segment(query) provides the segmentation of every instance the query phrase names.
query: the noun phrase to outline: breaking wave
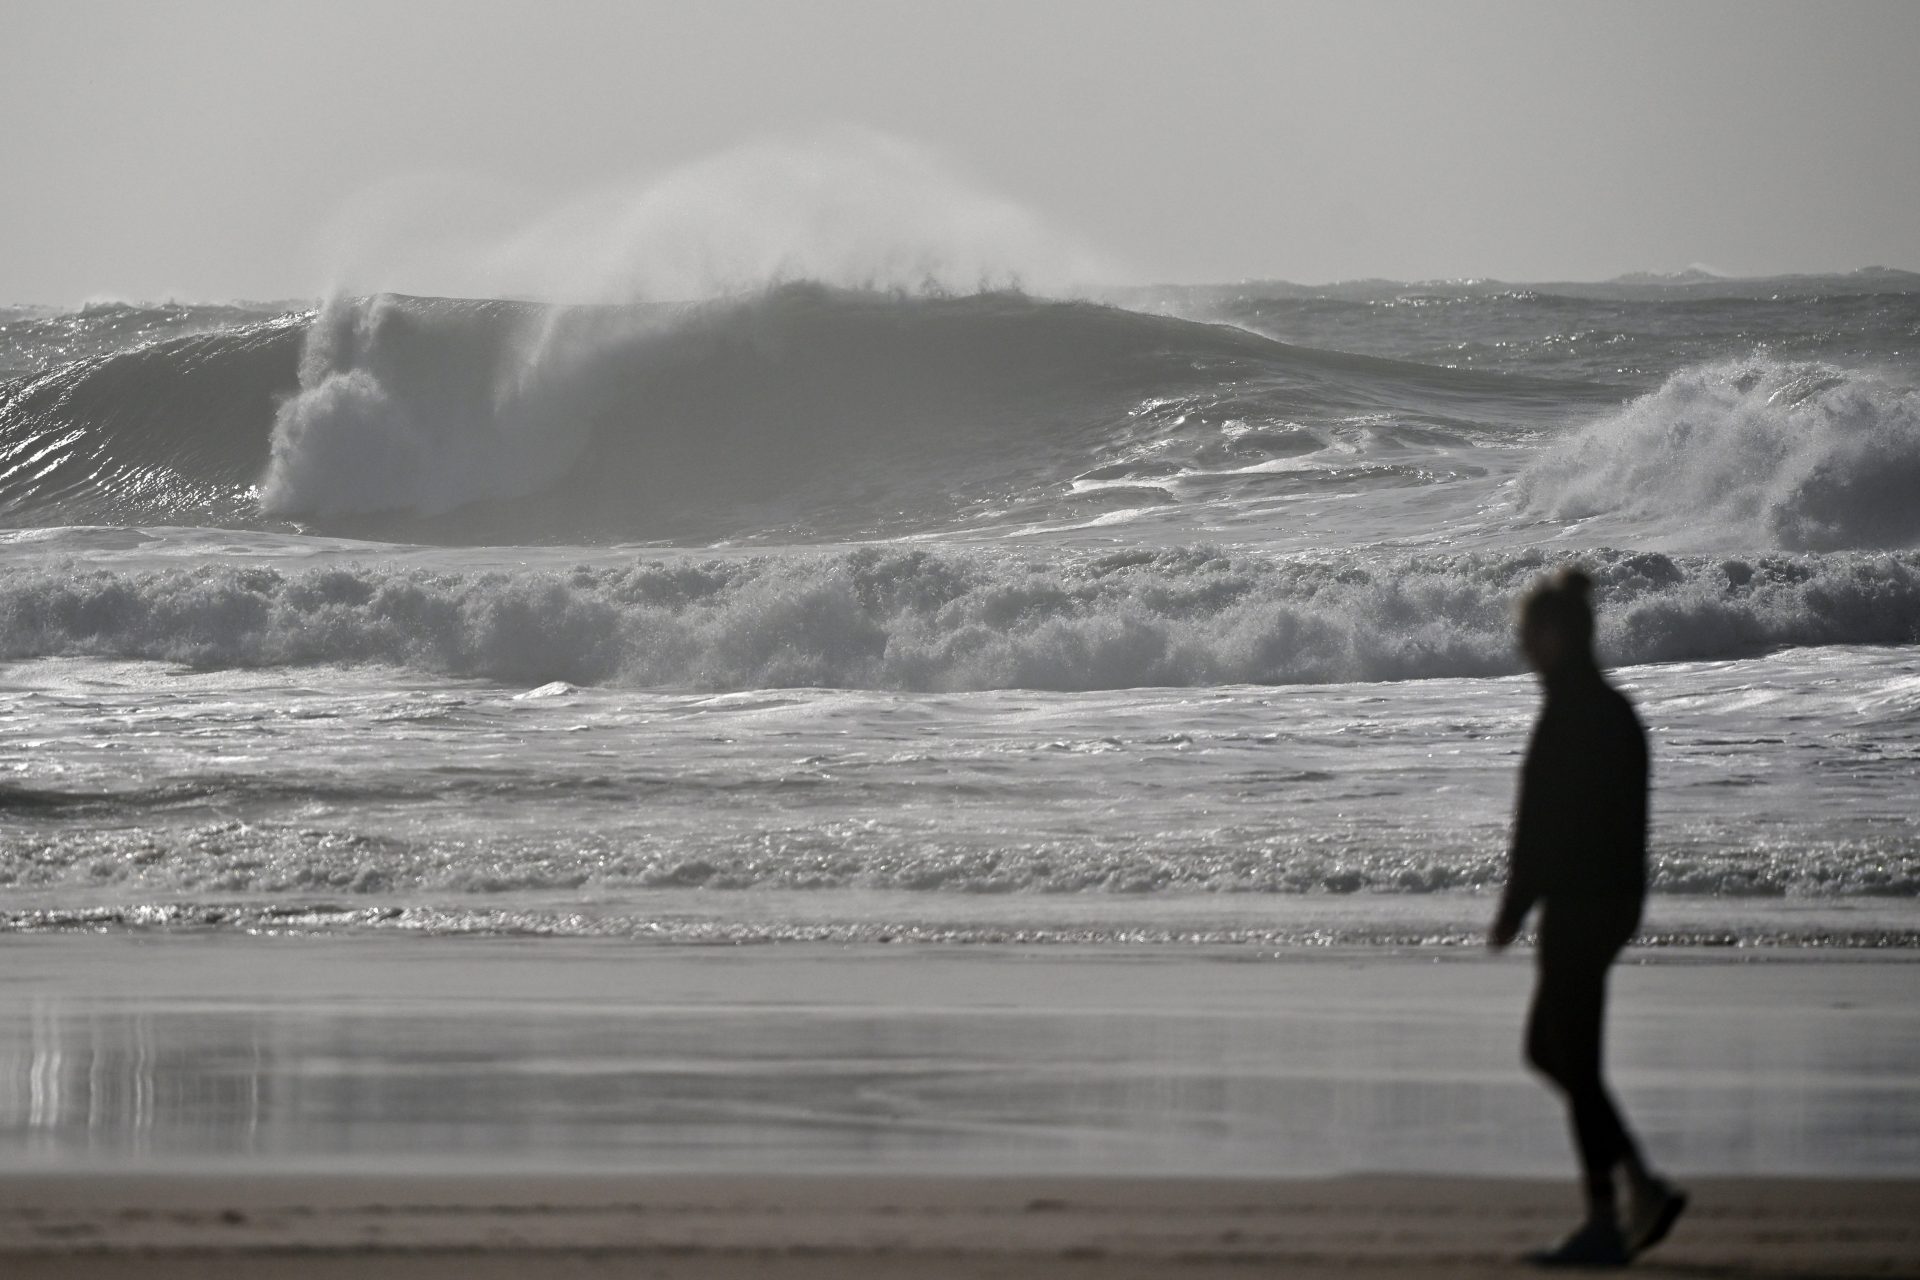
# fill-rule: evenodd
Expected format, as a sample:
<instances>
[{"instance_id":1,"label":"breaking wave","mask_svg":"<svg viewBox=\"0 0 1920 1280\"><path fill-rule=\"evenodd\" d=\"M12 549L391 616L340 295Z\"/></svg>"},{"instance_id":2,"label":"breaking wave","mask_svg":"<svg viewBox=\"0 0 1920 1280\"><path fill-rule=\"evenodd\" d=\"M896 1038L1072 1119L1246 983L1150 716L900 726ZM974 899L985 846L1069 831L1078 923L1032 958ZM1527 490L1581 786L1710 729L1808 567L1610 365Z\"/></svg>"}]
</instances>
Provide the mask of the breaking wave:
<instances>
[{"instance_id":1,"label":"breaking wave","mask_svg":"<svg viewBox=\"0 0 1920 1280\"><path fill-rule=\"evenodd\" d=\"M1670 377L1663 386L1551 447L1521 478L1522 491L1533 510L1560 520L1609 514L1710 531L1748 546L1761 545L1797 550L1912 546L1920 536L1920 390L1878 376L1818 362L1787 362L1756 356L1688 368Z\"/></svg>"},{"instance_id":2,"label":"breaking wave","mask_svg":"<svg viewBox=\"0 0 1920 1280\"><path fill-rule=\"evenodd\" d=\"M448 544L843 538L955 530L971 523L1093 517L1128 502L1173 503L1172 476L1196 468L1228 488L1295 484L1300 456L1324 450L1355 464L1342 424L1391 421L1421 442L1468 439L1488 420L1512 422L1596 393L1588 387L1441 369L1290 346L1241 329L1020 295L908 296L791 284L749 297L697 304L582 307L386 296L336 300L319 311L108 351L0 385L0 522L17 525L190 524L306 530ZM1398 447L1363 472L1365 482L1426 483L1418 448Z\"/></svg>"},{"instance_id":3,"label":"breaking wave","mask_svg":"<svg viewBox=\"0 0 1920 1280\"><path fill-rule=\"evenodd\" d=\"M165 660L205 667L370 663L527 684L555 681L722 689L806 686L916 690L1105 688L1356 681L1507 674L1518 669L1511 642L1511 600L1552 562L1539 552L1283 558L1190 547L1096 555L1053 551L1042 559L989 551L883 549L711 559L666 559L562 571L438 571L379 564L294 573L228 564L139 572L104 571L66 560L0 570L0 658L72 655ZM1618 664L1737 657L1783 646L1920 642L1920 553L1849 553L1732 559L1602 551L1582 558L1597 581L1605 653Z\"/></svg>"}]
</instances>

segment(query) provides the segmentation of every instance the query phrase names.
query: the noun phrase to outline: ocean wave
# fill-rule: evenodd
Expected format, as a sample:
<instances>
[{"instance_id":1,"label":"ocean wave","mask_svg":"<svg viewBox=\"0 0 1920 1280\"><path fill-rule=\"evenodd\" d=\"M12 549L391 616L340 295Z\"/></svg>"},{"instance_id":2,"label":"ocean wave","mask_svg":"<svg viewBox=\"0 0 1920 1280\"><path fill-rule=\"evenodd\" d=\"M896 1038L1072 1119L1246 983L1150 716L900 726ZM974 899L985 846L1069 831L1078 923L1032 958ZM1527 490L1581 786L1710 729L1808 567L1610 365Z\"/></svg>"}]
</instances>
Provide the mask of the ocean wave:
<instances>
[{"instance_id":1,"label":"ocean wave","mask_svg":"<svg viewBox=\"0 0 1920 1280\"><path fill-rule=\"evenodd\" d=\"M708 559L666 558L554 571L445 570L378 564L289 572L229 564L125 573L58 559L0 570L0 657L78 655L171 661L207 667L372 663L535 686L550 681L727 690L793 686L918 690L1106 688L1338 682L1507 674L1519 669L1511 641L1511 601L1558 558L1537 552L1274 557L1203 546L1105 554L879 549ZM1785 646L1920 643L1920 553L1683 557L1607 551L1581 557L1597 582L1604 652L1617 664L1737 657Z\"/></svg>"},{"instance_id":2,"label":"ocean wave","mask_svg":"<svg viewBox=\"0 0 1920 1280\"><path fill-rule=\"evenodd\" d=\"M1704 530L1747 544L1798 550L1912 546L1920 536L1920 388L1872 374L1817 362L1789 362L1758 356L1683 369L1651 393L1558 442L1532 464L1519 482L1528 507L1555 520L1618 515L1667 526Z\"/></svg>"},{"instance_id":3,"label":"ocean wave","mask_svg":"<svg viewBox=\"0 0 1920 1280\"><path fill-rule=\"evenodd\" d=\"M0 519L13 525L220 524L444 543L845 538L1099 516L1113 500L1074 488L1087 475L1141 468L1148 481L1187 469L1270 490L1289 478L1247 469L1317 450L1357 463L1342 424L1392 419L1388 462L1407 463L1409 438L1471 444L1489 419L1512 426L1591 395L1588 389L1293 347L1238 328L1004 293L930 298L790 285L748 297L681 306L556 307L510 302L381 297L335 300L317 313L176 338L89 358L0 385Z\"/></svg>"},{"instance_id":4,"label":"ocean wave","mask_svg":"<svg viewBox=\"0 0 1920 1280\"><path fill-rule=\"evenodd\" d=\"M268 461L268 432L277 401L294 387L308 319L289 315L232 328L168 338L100 352L0 383L0 521L11 526L181 524L245 526L258 520L258 503L253 490Z\"/></svg>"}]
</instances>

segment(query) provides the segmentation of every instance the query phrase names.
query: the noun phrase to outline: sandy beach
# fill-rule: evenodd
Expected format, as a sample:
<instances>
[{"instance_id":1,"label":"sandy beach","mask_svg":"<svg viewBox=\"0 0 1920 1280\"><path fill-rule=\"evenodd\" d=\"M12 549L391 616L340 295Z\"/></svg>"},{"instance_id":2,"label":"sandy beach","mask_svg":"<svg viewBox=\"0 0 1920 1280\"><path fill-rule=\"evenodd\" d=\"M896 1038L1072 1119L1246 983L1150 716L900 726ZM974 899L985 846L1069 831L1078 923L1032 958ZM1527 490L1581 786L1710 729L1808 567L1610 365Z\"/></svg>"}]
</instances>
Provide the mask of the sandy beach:
<instances>
[{"instance_id":1,"label":"sandy beach","mask_svg":"<svg viewBox=\"0 0 1920 1280\"><path fill-rule=\"evenodd\" d=\"M8 1276L1134 1276L1271 1270L1290 1275L1485 1276L1559 1234L1578 1212L1565 1135L1550 1098L1518 1066L1515 1038L1531 970L1524 955L1230 948L651 947L593 943L112 935L15 938L0 944L0 1249ZM1643 1269L1682 1276L1920 1275L1920 1120L1913 1065L1920 1030L1905 953L1674 950L1642 953L1617 976L1616 1079L1652 1150L1696 1191L1695 1211Z\"/></svg>"},{"instance_id":2,"label":"sandy beach","mask_svg":"<svg viewBox=\"0 0 1920 1280\"><path fill-rule=\"evenodd\" d=\"M460 1276L851 1277L1113 1277L1232 1275L1457 1277L1529 1273L1514 1258L1562 1226L1576 1202L1570 1187L1537 1181L1369 1178L1298 1180L947 1178L271 1178L106 1176L22 1178L0 1180L0 1250L10 1277L354 1276L431 1278ZM1654 1276L1856 1277L1920 1275L1920 1188L1910 1182L1707 1179L1695 1184L1696 1205L1680 1234L1636 1269Z\"/></svg>"}]
</instances>

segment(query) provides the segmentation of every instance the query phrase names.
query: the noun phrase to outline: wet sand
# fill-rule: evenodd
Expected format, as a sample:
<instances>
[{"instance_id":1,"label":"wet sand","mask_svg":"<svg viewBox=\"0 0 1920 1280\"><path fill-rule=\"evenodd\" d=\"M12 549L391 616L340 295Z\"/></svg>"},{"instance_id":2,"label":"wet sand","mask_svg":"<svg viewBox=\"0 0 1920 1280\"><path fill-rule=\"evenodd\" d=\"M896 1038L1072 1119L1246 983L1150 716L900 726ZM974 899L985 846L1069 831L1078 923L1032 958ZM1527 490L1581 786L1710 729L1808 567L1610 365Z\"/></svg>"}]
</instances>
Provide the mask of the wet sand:
<instances>
[{"instance_id":1,"label":"wet sand","mask_svg":"<svg viewBox=\"0 0 1920 1280\"><path fill-rule=\"evenodd\" d=\"M1289 1275L1486 1275L1563 1232L1578 1211L1562 1117L1517 1060L1529 958L1464 952L1224 948L696 947L501 939L273 938L121 934L0 939L0 1268L9 1276L230 1275L1123 1276L1273 1269ZM1618 973L1612 1055L1618 1088L1652 1152L1697 1190L1697 1209L1650 1264L1684 1275L1920 1275L1920 969L1904 953L1674 950L1642 954Z\"/></svg>"}]
</instances>

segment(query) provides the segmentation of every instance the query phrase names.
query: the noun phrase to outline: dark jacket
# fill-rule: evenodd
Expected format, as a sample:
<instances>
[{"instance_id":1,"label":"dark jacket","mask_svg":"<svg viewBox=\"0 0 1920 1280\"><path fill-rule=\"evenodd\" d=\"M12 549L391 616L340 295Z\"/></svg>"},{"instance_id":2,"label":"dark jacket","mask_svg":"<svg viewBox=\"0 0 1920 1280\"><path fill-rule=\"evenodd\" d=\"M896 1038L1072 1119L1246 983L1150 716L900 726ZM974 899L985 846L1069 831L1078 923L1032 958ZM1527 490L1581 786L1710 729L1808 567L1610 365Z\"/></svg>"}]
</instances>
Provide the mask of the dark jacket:
<instances>
[{"instance_id":1,"label":"dark jacket","mask_svg":"<svg viewBox=\"0 0 1920 1280\"><path fill-rule=\"evenodd\" d=\"M1646 892L1649 758L1645 733L1630 702L1606 682L1597 668L1584 664L1547 681L1545 703L1527 750L1510 854L1509 875L1499 919L1514 928L1537 902L1545 906L1543 929L1621 926L1629 934L1637 923Z\"/></svg>"}]
</instances>

